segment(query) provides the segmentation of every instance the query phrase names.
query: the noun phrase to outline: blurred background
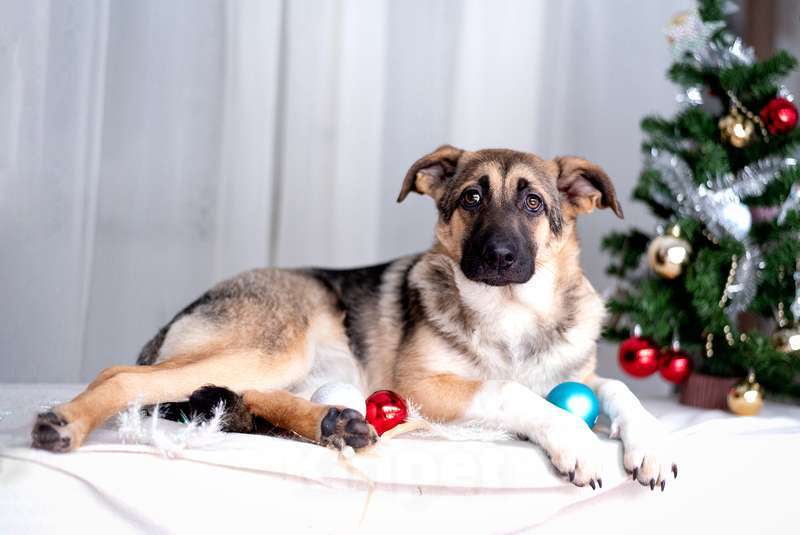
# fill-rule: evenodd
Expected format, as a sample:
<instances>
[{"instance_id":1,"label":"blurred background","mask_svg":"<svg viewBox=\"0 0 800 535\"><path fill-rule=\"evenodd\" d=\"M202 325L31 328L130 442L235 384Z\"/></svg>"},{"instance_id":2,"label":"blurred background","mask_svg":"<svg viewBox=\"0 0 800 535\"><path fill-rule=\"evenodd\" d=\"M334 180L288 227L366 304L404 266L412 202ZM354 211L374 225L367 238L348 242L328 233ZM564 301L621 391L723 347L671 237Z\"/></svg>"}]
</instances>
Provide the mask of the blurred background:
<instances>
[{"instance_id":1,"label":"blurred background","mask_svg":"<svg viewBox=\"0 0 800 535\"><path fill-rule=\"evenodd\" d=\"M430 199L414 196L401 205L394 204L404 173L413 161L444 142L465 148L508 147L549 157L572 153L597 162L611 174L623 200L628 200L641 165L639 121L646 113L673 113L676 89L664 77L671 56L662 31L676 12L695 5L691 0L437 1L211 0L0 0L0 382L86 382L107 365L133 362L140 348L173 314L220 279L256 266L351 266L374 263L426 249L432 242L435 210ZM779 47L800 55L800 3L789 0L741 0L733 23L762 57ZM645 208L627 201L622 223L608 213L594 213L580 221L583 266L599 292L610 286L598 242L609 230L631 224L650 225ZM614 347L601 346L600 373L619 377ZM641 393L657 394L669 388L656 377L631 385ZM800 94L797 75L788 89Z\"/></svg>"}]
</instances>

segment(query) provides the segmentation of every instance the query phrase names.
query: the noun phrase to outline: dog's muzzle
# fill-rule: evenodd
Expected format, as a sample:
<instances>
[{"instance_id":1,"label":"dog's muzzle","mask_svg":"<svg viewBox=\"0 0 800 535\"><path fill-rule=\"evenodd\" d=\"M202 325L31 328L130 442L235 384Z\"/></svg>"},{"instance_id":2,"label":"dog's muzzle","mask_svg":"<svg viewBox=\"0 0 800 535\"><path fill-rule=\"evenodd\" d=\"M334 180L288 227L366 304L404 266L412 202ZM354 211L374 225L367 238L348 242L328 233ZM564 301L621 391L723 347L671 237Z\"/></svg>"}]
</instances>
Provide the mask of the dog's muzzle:
<instances>
[{"instance_id":1,"label":"dog's muzzle","mask_svg":"<svg viewBox=\"0 0 800 535\"><path fill-rule=\"evenodd\" d=\"M467 244L461 263L462 270L467 278L474 281L496 286L502 286L510 284L521 284L527 282L533 274L534 270L533 258L530 252L522 248L520 243L509 236L495 235L480 241L476 240L472 243Z\"/></svg>"}]
</instances>

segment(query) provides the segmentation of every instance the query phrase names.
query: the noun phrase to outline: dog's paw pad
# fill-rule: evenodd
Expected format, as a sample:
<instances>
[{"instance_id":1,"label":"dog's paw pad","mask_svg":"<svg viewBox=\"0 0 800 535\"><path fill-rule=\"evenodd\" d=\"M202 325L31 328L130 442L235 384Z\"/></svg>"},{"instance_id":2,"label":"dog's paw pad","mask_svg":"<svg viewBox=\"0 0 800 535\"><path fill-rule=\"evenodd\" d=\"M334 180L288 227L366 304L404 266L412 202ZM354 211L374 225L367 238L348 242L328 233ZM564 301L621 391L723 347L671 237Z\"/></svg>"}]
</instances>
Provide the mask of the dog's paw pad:
<instances>
[{"instance_id":1,"label":"dog's paw pad","mask_svg":"<svg viewBox=\"0 0 800 535\"><path fill-rule=\"evenodd\" d=\"M359 412L352 409L344 409L337 407L330 407L320 423L321 434L320 442L324 445L340 450L347 446L358 449L373 445L377 440L377 436L374 431Z\"/></svg>"},{"instance_id":2,"label":"dog's paw pad","mask_svg":"<svg viewBox=\"0 0 800 535\"><path fill-rule=\"evenodd\" d=\"M72 443L71 436L67 428L68 422L63 417L52 411L38 415L32 431L32 447L54 452L65 452L70 450Z\"/></svg>"}]
</instances>

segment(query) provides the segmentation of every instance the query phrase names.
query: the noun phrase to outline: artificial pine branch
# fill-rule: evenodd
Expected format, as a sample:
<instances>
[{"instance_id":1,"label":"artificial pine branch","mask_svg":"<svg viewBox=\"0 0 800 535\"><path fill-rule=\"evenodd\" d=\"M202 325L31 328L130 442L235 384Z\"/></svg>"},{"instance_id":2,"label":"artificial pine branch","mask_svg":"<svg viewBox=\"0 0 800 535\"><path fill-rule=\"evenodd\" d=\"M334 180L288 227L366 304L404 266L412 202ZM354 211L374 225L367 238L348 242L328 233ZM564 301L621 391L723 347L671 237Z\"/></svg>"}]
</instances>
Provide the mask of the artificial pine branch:
<instances>
[{"instance_id":1,"label":"artificial pine branch","mask_svg":"<svg viewBox=\"0 0 800 535\"><path fill-rule=\"evenodd\" d=\"M668 78L676 84L686 87L703 85L706 81L706 76L703 71L688 63L676 63L670 67L668 74Z\"/></svg>"},{"instance_id":2,"label":"artificial pine branch","mask_svg":"<svg viewBox=\"0 0 800 535\"><path fill-rule=\"evenodd\" d=\"M724 20L725 13L723 8L724 2L723 0L700 0L698 3L698 11L703 21L710 22Z\"/></svg>"},{"instance_id":3,"label":"artificial pine branch","mask_svg":"<svg viewBox=\"0 0 800 535\"><path fill-rule=\"evenodd\" d=\"M651 237L635 229L625 232L612 232L603 239L600 247L619 259L616 264L610 264L607 269L607 274L623 278L631 271L637 268L640 264L641 257L644 253L651 238Z\"/></svg>"},{"instance_id":4,"label":"artificial pine branch","mask_svg":"<svg viewBox=\"0 0 800 535\"><path fill-rule=\"evenodd\" d=\"M775 94L777 81L791 73L798 63L787 51L780 51L775 55L763 62L750 65L737 65L721 71L718 76L723 89L734 92L741 101L757 105L763 104Z\"/></svg>"}]
</instances>

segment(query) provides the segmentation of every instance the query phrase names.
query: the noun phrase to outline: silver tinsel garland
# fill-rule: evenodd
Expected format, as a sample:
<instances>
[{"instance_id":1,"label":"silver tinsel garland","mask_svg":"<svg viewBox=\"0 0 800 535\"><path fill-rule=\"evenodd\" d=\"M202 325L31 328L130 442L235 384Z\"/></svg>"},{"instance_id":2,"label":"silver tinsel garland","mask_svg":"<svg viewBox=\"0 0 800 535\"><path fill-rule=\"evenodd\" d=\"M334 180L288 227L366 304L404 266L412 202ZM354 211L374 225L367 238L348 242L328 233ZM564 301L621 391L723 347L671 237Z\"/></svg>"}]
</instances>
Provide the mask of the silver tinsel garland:
<instances>
[{"instance_id":1,"label":"silver tinsel garland","mask_svg":"<svg viewBox=\"0 0 800 535\"><path fill-rule=\"evenodd\" d=\"M693 61L699 68L722 69L726 69L738 65L749 65L755 62L755 55L753 49L744 45L740 38L734 37L725 32L721 37L722 41L728 44L722 44L713 40L708 40L705 46L701 47L691 55Z\"/></svg>"},{"instance_id":2,"label":"silver tinsel garland","mask_svg":"<svg viewBox=\"0 0 800 535\"><path fill-rule=\"evenodd\" d=\"M778 89L778 96L782 98L784 98L792 102L794 101L794 97L792 93L790 92L786 86L782 85L780 85Z\"/></svg>"},{"instance_id":3,"label":"silver tinsel garland","mask_svg":"<svg viewBox=\"0 0 800 535\"><path fill-rule=\"evenodd\" d=\"M671 195L667 196L659 189L652 189L650 193L653 200L687 217L700 220L717 239L730 235L740 241L744 240L750 230L751 219L750 212L732 186L716 189L712 189L702 184L696 187L690 167L677 155L665 150L652 148L647 162L649 167L659 172L662 182L669 188ZM757 180L755 170L748 170L748 179L768 183L775 178L773 174L771 179L759 176Z\"/></svg>"},{"instance_id":4,"label":"silver tinsel garland","mask_svg":"<svg viewBox=\"0 0 800 535\"><path fill-rule=\"evenodd\" d=\"M793 301L790 306L790 310L796 323L800 317L800 258L796 262L796 268L793 277L795 284L795 295Z\"/></svg>"},{"instance_id":5,"label":"silver tinsel garland","mask_svg":"<svg viewBox=\"0 0 800 535\"><path fill-rule=\"evenodd\" d=\"M744 254L738 259L736 271L732 282L727 286L726 291L728 303L724 310L732 323L735 319L739 313L745 311L757 294L759 279L759 270L763 266L761 252L757 245L744 241Z\"/></svg>"},{"instance_id":6,"label":"silver tinsel garland","mask_svg":"<svg viewBox=\"0 0 800 535\"><path fill-rule=\"evenodd\" d=\"M685 88L683 92L678 94L676 97L677 102L683 105L690 106L699 106L703 104L703 88L698 86L690 86Z\"/></svg>"},{"instance_id":7,"label":"silver tinsel garland","mask_svg":"<svg viewBox=\"0 0 800 535\"><path fill-rule=\"evenodd\" d=\"M744 253L738 262L733 280L726 288L726 313L733 323L737 314L747 308L756 294L762 257L758 246L750 241L748 235L751 224L751 216L748 208L742 201L748 191L761 191L776 178L778 173L768 173L769 168L775 170L775 163L746 167L734 177L720 178L709 182L716 188L712 189L706 185L696 186L690 167L680 157L668 151L652 148L648 158L648 167L659 172L663 183L670 191L671 195L667 195L661 190L653 188L650 193L654 200L684 216L701 221L717 240L730 235L743 244ZM723 187L722 183L731 184Z\"/></svg>"},{"instance_id":8,"label":"silver tinsel garland","mask_svg":"<svg viewBox=\"0 0 800 535\"><path fill-rule=\"evenodd\" d=\"M797 165L797 160L793 158L775 157L769 157L746 166L735 174L729 173L712 178L707 182L707 186L714 190L730 189L736 195L741 198L752 197L761 195L780 173Z\"/></svg>"},{"instance_id":9,"label":"silver tinsel garland","mask_svg":"<svg viewBox=\"0 0 800 535\"><path fill-rule=\"evenodd\" d=\"M776 221L781 225L783 224L790 211L800 209L800 185L796 181L791 187L789 194L782 204Z\"/></svg>"},{"instance_id":10,"label":"silver tinsel garland","mask_svg":"<svg viewBox=\"0 0 800 535\"><path fill-rule=\"evenodd\" d=\"M732 36L726 33L722 35L721 39L729 44L725 45L709 39L702 41L702 46L698 46L692 53L683 58L701 69L724 69L739 65L752 65L755 60L753 49L744 45L740 38ZM704 102L704 87L695 85L685 87L677 96L676 100L681 104L688 106L701 106ZM793 101L793 95L782 85L778 95Z\"/></svg>"}]
</instances>

